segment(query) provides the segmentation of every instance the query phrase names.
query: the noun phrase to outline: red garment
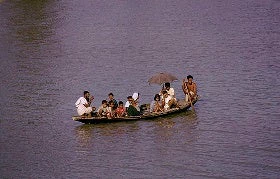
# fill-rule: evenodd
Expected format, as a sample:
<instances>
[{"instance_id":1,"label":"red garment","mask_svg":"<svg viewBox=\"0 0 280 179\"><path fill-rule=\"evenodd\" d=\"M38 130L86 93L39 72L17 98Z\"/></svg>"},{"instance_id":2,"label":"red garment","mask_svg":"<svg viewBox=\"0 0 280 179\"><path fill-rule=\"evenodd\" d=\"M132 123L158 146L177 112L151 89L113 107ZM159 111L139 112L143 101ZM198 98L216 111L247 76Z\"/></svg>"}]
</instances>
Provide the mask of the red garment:
<instances>
[{"instance_id":1,"label":"red garment","mask_svg":"<svg viewBox=\"0 0 280 179\"><path fill-rule=\"evenodd\" d=\"M120 117L124 115L126 110L125 109L124 107L120 108L122 107L118 107L116 110L117 115L120 116Z\"/></svg>"}]
</instances>

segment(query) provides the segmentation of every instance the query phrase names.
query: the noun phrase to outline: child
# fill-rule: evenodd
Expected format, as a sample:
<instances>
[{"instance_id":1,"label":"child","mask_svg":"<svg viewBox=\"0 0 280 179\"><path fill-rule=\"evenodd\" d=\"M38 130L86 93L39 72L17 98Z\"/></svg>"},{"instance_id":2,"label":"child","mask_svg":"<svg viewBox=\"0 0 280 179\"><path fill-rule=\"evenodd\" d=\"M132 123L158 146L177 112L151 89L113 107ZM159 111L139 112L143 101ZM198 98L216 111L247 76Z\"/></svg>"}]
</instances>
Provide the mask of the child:
<instances>
[{"instance_id":1,"label":"child","mask_svg":"<svg viewBox=\"0 0 280 179\"><path fill-rule=\"evenodd\" d=\"M108 119L114 118L115 116L115 112L116 110L114 101L109 101L109 109L107 115Z\"/></svg>"},{"instance_id":2,"label":"child","mask_svg":"<svg viewBox=\"0 0 280 179\"><path fill-rule=\"evenodd\" d=\"M118 104L115 98L114 97L113 93L109 93L108 96L108 102L113 101L114 103L114 108L116 109L118 106Z\"/></svg>"},{"instance_id":3,"label":"child","mask_svg":"<svg viewBox=\"0 0 280 179\"><path fill-rule=\"evenodd\" d=\"M104 100L102 101L102 105L98 108L97 113L98 111L98 116L103 117L107 117L107 115L109 111L109 107L107 106L107 102L108 101Z\"/></svg>"},{"instance_id":4,"label":"child","mask_svg":"<svg viewBox=\"0 0 280 179\"><path fill-rule=\"evenodd\" d=\"M126 114L126 110L122 101L119 101L119 103L118 107L115 112L116 112L117 117L124 117Z\"/></svg>"},{"instance_id":5,"label":"child","mask_svg":"<svg viewBox=\"0 0 280 179\"><path fill-rule=\"evenodd\" d=\"M154 100L151 102L150 107L150 112L163 112L162 103L160 101L160 95L159 94L155 94Z\"/></svg>"}]
</instances>

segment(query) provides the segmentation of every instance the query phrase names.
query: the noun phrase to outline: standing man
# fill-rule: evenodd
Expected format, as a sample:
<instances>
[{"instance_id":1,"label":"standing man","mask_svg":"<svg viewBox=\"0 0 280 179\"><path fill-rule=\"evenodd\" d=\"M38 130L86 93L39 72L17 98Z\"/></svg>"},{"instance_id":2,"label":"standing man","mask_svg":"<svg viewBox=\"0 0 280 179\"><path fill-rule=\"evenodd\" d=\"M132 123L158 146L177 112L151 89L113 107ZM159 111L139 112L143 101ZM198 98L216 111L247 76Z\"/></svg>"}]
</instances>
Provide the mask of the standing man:
<instances>
[{"instance_id":1,"label":"standing man","mask_svg":"<svg viewBox=\"0 0 280 179\"><path fill-rule=\"evenodd\" d=\"M91 94L87 91L84 91L84 96L79 98L76 102L75 104L77 108L78 115L82 116L83 115L88 115L86 116L91 117L91 112L95 110L95 107L92 107L90 106L92 101L93 101L94 97L90 95Z\"/></svg>"},{"instance_id":2,"label":"standing man","mask_svg":"<svg viewBox=\"0 0 280 179\"><path fill-rule=\"evenodd\" d=\"M193 77L190 75L187 76L187 81L184 80L186 79L183 79L182 86L183 91L185 95L185 98L186 102L191 101L193 101L197 94L197 87L195 82L193 82ZM190 100L189 98L190 96Z\"/></svg>"}]
</instances>

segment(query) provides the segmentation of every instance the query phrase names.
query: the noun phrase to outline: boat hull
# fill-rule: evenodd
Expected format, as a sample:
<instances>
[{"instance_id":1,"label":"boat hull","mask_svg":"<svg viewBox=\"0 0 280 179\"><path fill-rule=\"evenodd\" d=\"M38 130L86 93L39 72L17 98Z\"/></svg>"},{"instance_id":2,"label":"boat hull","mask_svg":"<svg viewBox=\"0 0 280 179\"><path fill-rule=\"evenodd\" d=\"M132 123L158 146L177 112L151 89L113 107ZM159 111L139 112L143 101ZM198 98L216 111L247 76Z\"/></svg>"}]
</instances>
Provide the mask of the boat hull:
<instances>
[{"instance_id":1,"label":"boat hull","mask_svg":"<svg viewBox=\"0 0 280 179\"><path fill-rule=\"evenodd\" d=\"M138 116L131 116L120 118L114 118L110 119L103 117L92 117L88 118L88 117L77 116L73 116L72 119L75 121L81 122L87 124L107 123L127 121L148 120L156 119L156 118L168 116L174 114L180 113L188 110L191 106L191 104L184 101L179 101L179 108L174 108L169 110L165 112L157 113L150 113L147 108L148 104L144 105L142 105L143 110L142 115ZM197 99L193 101L193 103L194 105L197 101Z\"/></svg>"}]
</instances>

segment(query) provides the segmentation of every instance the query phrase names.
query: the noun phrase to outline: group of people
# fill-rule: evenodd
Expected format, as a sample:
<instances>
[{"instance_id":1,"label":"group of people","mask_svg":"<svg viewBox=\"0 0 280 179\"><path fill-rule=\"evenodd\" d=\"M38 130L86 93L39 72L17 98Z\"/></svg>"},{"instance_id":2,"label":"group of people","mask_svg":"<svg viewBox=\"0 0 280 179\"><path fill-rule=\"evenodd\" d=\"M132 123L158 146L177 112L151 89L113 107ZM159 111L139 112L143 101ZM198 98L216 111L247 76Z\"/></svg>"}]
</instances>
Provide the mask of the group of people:
<instances>
[{"instance_id":1,"label":"group of people","mask_svg":"<svg viewBox=\"0 0 280 179\"><path fill-rule=\"evenodd\" d=\"M159 93L155 94L154 99L151 103L150 106L150 112L163 112L172 108L177 107L178 107L177 99L175 97L175 92L174 88L170 87L170 83L165 83L162 89Z\"/></svg>"},{"instance_id":2,"label":"group of people","mask_svg":"<svg viewBox=\"0 0 280 179\"><path fill-rule=\"evenodd\" d=\"M139 116L140 114L140 109L138 101L139 97L140 94L135 92L132 96L128 96L127 98L127 102L125 104L121 101L117 102L117 101L114 97L114 93L109 93L108 96L108 100L102 100L101 104L98 108L96 112L95 113L96 108L90 106L94 98L92 95L90 95L89 91L84 91L84 95L77 100L75 104L77 109L78 115L82 116L91 117L96 114L98 117L115 118L119 118L127 116Z\"/></svg>"},{"instance_id":3,"label":"group of people","mask_svg":"<svg viewBox=\"0 0 280 179\"><path fill-rule=\"evenodd\" d=\"M107 100L103 100L101 105L97 110L97 116L101 117L114 118L118 118L128 116L139 116L140 114L140 109L138 104L139 94L140 93L135 93L131 96L129 96L127 97L127 101L124 105L123 101L119 101L118 103L114 97L113 93L109 93L108 96L108 102Z\"/></svg>"},{"instance_id":4,"label":"group of people","mask_svg":"<svg viewBox=\"0 0 280 179\"><path fill-rule=\"evenodd\" d=\"M108 100L102 100L102 104L99 107L95 113L96 108L90 106L94 98L88 91L84 91L84 95L77 100L75 104L77 109L78 115L83 116L92 117L92 115L96 115L99 117L105 117L110 119L113 118L119 118L127 116L140 116L139 96L140 94L136 92L131 96L128 96L125 105L122 100L118 102L114 97L113 93L108 93ZM150 112L163 112L173 108L179 107L178 102L175 96L175 90L170 85L170 83L165 83L162 89L159 93L155 94L154 99L150 105ZM182 84L182 89L185 95L186 102L192 102L197 94L197 88L192 76L188 74L187 80L183 79Z\"/></svg>"}]
</instances>

